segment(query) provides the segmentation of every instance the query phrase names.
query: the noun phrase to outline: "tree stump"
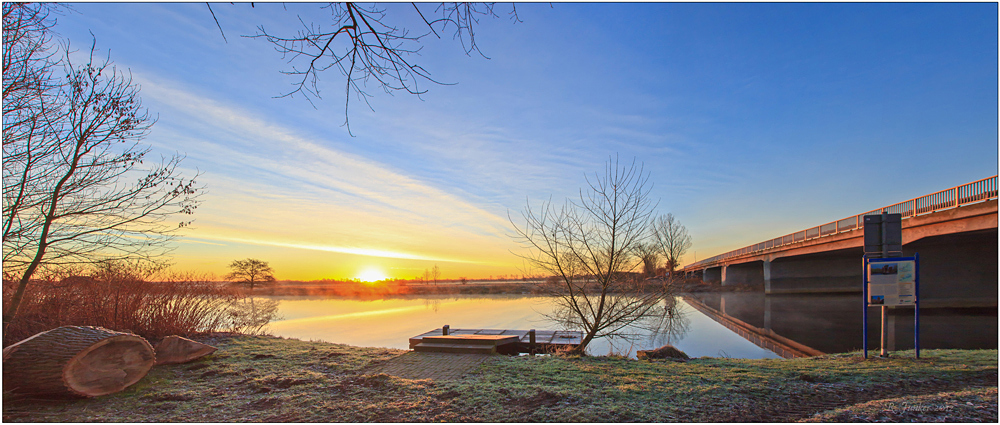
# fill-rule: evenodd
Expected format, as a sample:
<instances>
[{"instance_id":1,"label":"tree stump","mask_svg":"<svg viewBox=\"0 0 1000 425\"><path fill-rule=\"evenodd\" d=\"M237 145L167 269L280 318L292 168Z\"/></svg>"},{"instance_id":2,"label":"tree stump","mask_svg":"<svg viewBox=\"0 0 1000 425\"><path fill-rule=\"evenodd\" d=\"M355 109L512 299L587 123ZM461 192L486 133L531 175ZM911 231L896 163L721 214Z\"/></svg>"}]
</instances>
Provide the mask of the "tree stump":
<instances>
[{"instance_id":1,"label":"tree stump","mask_svg":"<svg viewBox=\"0 0 1000 425\"><path fill-rule=\"evenodd\" d=\"M155 356L152 346L143 338L134 334L118 332L99 327L79 326L65 326L38 334L3 349L3 388L19 394L39 396L65 396L94 397L118 392L142 379L155 363Z\"/></svg>"}]
</instances>

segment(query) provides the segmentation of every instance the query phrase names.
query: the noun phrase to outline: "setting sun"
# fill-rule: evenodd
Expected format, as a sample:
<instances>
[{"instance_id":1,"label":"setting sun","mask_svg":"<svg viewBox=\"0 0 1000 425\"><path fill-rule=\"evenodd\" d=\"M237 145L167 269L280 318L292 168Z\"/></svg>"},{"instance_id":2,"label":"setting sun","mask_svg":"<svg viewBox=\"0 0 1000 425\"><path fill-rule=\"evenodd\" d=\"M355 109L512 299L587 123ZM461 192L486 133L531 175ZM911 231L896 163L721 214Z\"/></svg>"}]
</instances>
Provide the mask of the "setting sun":
<instances>
[{"instance_id":1,"label":"setting sun","mask_svg":"<svg viewBox=\"0 0 1000 425\"><path fill-rule=\"evenodd\" d=\"M389 279L381 270L370 268L363 271L357 278L364 282L374 282Z\"/></svg>"}]
</instances>

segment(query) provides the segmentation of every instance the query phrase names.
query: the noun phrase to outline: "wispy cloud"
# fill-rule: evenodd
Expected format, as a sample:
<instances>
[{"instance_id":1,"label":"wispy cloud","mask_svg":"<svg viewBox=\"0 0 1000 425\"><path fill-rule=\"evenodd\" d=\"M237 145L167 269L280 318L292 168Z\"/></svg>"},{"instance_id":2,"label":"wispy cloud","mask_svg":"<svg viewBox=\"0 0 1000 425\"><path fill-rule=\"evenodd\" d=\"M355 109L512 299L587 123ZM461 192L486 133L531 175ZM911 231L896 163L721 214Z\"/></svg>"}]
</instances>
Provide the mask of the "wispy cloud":
<instances>
[{"instance_id":1,"label":"wispy cloud","mask_svg":"<svg viewBox=\"0 0 1000 425\"><path fill-rule=\"evenodd\" d=\"M267 122L265 118L254 117L251 113L210 100L159 82L144 78L142 84L144 94L184 112L203 123L232 134L241 140L234 142L219 143L209 139L198 140L201 150L214 156L210 159L268 172L305 185L349 195L353 198L390 208L397 214L402 211L418 216L445 216L473 225L483 232L496 234L497 227L506 226L506 220L445 191L395 171L390 167L372 160L324 146L322 141L308 140L291 130ZM429 206L434 208L414 208L414 205ZM298 188L281 188L294 190Z\"/></svg>"},{"instance_id":2,"label":"wispy cloud","mask_svg":"<svg viewBox=\"0 0 1000 425\"><path fill-rule=\"evenodd\" d=\"M200 244L218 246L226 246L226 244L205 241L197 238L186 237L180 242L185 243Z\"/></svg>"},{"instance_id":3,"label":"wispy cloud","mask_svg":"<svg viewBox=\"0 0 1000 425\"><path fill-rule=\"evenodd\" d=\"M382 250L352 247L327 246L299 243L283 242L271 240L259 240L233 237L209 235L201 235L202 238L251 244L291 248L358 255L387 258L409 259L416 260L478 264L480 262L454 259L432 257L422 255Z\"/></svg>"},{"instance_id":4,"label":"wispy cloud","mask_svg":"<svg viewBox=\"0 0 1000 425\"><path fill-rule=\"evenodd\" d=\"M385 164L334 148L335 142L308 138L248 111L200 96L148 75L137 75L144 96L157 103L163 117L154 135L158 143L186 151L189 163L205 172L202 178L209 190L196 215L195 229L188 233L199 239L387 258L474 264L496 264L495 254L504 255L510 244L508 219L464 198L461 190L440 187L410 176Z\"/></svg>"}]
</instances>

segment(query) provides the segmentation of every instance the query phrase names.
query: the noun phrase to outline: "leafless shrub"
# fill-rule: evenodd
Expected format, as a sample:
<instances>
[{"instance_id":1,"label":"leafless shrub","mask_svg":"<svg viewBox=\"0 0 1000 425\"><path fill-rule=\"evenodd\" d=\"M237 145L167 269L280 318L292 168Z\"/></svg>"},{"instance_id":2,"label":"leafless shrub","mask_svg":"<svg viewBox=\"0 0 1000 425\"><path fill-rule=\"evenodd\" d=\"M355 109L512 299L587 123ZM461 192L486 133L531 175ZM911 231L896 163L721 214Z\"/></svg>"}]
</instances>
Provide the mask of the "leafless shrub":
<instances>
[{"instance_id":1,"label":"leafless shrub","mask_svg":"<svg viewBox=\"0 0 1000 425\"><path fill-rule=\"evenodd\" d=\"M276 315L277 301L249 299L240 288L216 283L192 274L164 273L137 262L104 262L85 271L78 269L75 274L48 275L45 280L33 281L18 318L10 327L5 335L5 345L46 330L66 325L99 326L120 331L129 331L150 339L158 339L170 335L188 336L202 332L223 331L246 333L259 333ZM5 279L3 289L5 301L14 290L17 282Z\"/></svg>"}]
</instances>

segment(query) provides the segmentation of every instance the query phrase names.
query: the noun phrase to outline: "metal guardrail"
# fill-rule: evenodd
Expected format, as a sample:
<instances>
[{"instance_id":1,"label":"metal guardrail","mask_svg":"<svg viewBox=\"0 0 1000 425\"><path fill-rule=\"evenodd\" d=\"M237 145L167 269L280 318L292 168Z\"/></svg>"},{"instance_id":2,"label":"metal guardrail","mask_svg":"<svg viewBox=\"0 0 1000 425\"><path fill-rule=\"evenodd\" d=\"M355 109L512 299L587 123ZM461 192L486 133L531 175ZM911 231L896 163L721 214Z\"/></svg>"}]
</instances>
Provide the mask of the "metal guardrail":
<instances>
[{"instance_id":1,"label":"metal guardrail","mask_svg":"<svg viewBox=\"0 0 1000 425\"><path fill-rule=\"evenodd\" d=\"M838 234L863 227L864 216L886 213L900 213L904 219L920 215L980 202L998 197L997 186L998 175L951 188L835 221L731 251L687 265L682 270L709 265L732 258L758 253L783 246Z\"/></svg>"}]
</instances>

